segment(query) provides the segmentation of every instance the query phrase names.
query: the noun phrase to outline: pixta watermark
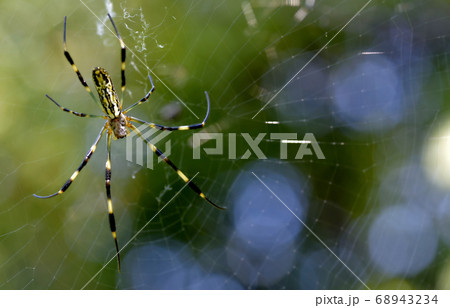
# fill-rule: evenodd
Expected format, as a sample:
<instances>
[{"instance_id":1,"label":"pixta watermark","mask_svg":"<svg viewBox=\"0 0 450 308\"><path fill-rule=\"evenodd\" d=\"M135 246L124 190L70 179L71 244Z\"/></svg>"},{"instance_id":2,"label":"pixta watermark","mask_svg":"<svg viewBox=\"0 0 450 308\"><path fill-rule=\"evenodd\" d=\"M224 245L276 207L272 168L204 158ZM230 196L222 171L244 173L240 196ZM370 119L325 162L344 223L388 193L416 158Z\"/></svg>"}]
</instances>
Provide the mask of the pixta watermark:
<instances>
[{"instance_id":1,"label":"pixta watermark","mask_svg":"<svg viewBox=\"0 0 450 308\"><path fill-rule=\"evenodd\" d=\"M272 141L278 141L280 145L279 147L280 159L288 159L288 144L298 144L298 150L295 156L295 159L302 159L306 156L314 155L319 159L326 159L313 133L306 133L301 141L297 139L297 133L273 133L269 134L265 133L259 133L257 136L253 137L248 133L242 133L238 134L246 141L246 150L242 156L238 157L237 154L237 133L231 133L226 134L218 133L195 133L193 136L193 159L200 159L201 155L201 148L208 155L227 155L228 159L249 159L252 152L255 154L258 159L267 159L267 157L259 146L261 141L269 139ZM202 144L204 140L211 140L215 140L215 146L206 148ZM228 138L228 153L224 153L224 138L225 134Z\"/></svg>"},{"instance_id":2,"label":"pixta watermark","mask_svg":"<svg viewBox=\"0 0 450 308\"><path fill-rule=\"evenodd\" d=\"M156 156L151 148L144 142L142 138L144 138L160 149L166 156L170 156L171 152L171 141L166 138L170 135L171 131L164 130L160 130L155 128L150 128L146 125L142 125L137 129L142 133L142 137L138 136L133 130L126 139L126 160L148 168L153 169ZM156 161L159 163L163 161L159 156ZM166 139L162 148L161 143L163 139Z\"/></svg>"},{"instance_id":3,"label":"pixta watermark","mask_svg":"<svg viewBox=\"0 0 450 308\"><path fill-rule=\"evenodd\" d=\"M245 160L250 158L254 154L257 159L267 159L267 157L260 147L262 141L271 141L274 145L279 144L279 159L288 159L288 145L291 144L290 147L297 146L297 150L294 159L302 160L306 157L315 157L318 159L325 159L325 156L313 133L306 133L302 139L298 139L297 133L260 133L255 136L248 133L194 133L192 140L192 154L193 159L201 159L201 155L214 155L225 156L231 160ZM144 166L150 169L154 169L155 161L159 164L163 160L156 157L153 150L141 139L144 138L155 146L168 157L171 153L171 142L168 136L173 132L165 130L161 130L143 125L137 128L142 134L142 138L132 131L126 140L126 159L139 165ZM244 140L244 149L239 149L240 152L245 151L243 155L237 155L237 140L238 136ZM214 142L209 142L205 144L208 140L214 140ZM224 150L227 143L227 151Z\"/></svg>"}]
</instances>

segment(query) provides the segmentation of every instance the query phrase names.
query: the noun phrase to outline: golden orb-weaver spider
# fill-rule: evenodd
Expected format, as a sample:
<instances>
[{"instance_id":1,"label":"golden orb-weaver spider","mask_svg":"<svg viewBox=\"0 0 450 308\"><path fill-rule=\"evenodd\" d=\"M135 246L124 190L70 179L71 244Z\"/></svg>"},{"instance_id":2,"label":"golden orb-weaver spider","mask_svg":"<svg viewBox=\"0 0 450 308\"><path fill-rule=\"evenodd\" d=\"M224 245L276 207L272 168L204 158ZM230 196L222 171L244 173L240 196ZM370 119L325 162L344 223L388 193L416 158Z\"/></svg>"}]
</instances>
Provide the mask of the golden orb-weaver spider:
<instances>
[{"instance_id":1,"label":"golden orb-weaver spider","mask_svg":"<svg viewBox=\"0 0 450 308\"><path fill-rule=\"evenodd\" d=\"M118 139L126 137L129 133L129 129L133 130L149 147L154 153L168 164L188 186L202 198L215 207L219 209L225 209L217 205L207 198L197 185L193 182L164 155L165 154L149 141L143 137L141 133L132 123L133 122L149 126L149 127L164 130L181 130L198 129L204 127L206 121L209 115L210 105L209 98L207 92L205 91L207 102L207 112L203 122L196 124L171 127L144 121L134 117L125 115L127 113L135 107L147 101L155 89L153 82L150 75L148 75L152 87L148 93L140 100L124 110L122 108L123 101L119 99L110 76L106 70L100 67L95 67L92 74L95 85L99 96L99 100L96 99L74 62L67 49L66 40L66 22L67 16L64 19L64 30L63 39L64 55L77 75L80 82L96 103L98 103L106 115L102 116L82 113L73 111L62 106L47 94L46 97L62 110L76 116L83 117L104 118L106 121L96 139L80 165L77 169L61 188L60 190L53 194L46 196L33 195L38 198L48 198L60 195L65 192L86 165L96 149L98 143L106 131L107 133L107 156L105 177L108 214L110 227L115 245L119 271L120 271L120 260L119 247L116 234L116 228L111 196L111 190L110 186L111 178L111 139L112 135ZM110 20L118 38L121 46L121 88L122 96L125 89L125 69L126 47L118 31L110 14L107 14Z\"/></svg>"}]
</instances>

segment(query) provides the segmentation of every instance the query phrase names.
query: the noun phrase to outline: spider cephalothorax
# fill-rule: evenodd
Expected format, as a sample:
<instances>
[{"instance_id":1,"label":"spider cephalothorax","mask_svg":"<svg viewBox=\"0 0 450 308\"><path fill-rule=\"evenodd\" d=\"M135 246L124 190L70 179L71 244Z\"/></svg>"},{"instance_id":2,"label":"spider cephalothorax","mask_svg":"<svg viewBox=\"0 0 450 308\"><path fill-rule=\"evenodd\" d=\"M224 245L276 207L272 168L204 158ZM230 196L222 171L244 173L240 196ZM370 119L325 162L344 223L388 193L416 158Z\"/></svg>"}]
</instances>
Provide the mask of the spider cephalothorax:
<instances>
[{"instance_id":1,"label":"spider cephalothorax","mask_svg":"<svg viewBox=\"0 0 450 308\"><path fill-rule=\"evenodd\" d=\"M123 138L127 136L129 132L127 127L128 125L127 117L122 113L121 112L117 118L111 119L108 120L113 132L115 137L119 139Z\"/></svg>"},{"instance_id":2,"label":"spider cephalothorax","mask_svg":"<svg viewBox=\"0 0 450 308\"><path fill-rule=\"evenodd\" d=\"M202 122L197 124L177 126L171 127L144 121L125 114L135 107L147 101L154 90L154 85L149 74L149 79L152 86L150 90L143 98L124 110L122 108L122 103L119 99L110 76L103 68L99 67L94 68L93 73L93 79L99 95L99 100L96 99L74 62L67 49L66 44L66 16L64 22L64 33L63 37L64 55L72 67L82 85L90 95L94 101L100 105L106 115L92 115L73 111L62 106L49 96L45 95L62 110L80 117L89 117L102 118L106 120L96 139L80 165L77 169L61 188L60 190L53 194L46 196L33 195L39 198L49 198L64 193L76 178L94 153L101 138L107 131L107 157L106 164L105 181L107 200L107 204L110 227L114 240L119 269L120 271L120 261L119 248L116 233L116 228L111 196L110 181L111 183L111 139L112 135L119 139L128 136L128 129L133 130L149 147L154 153L170 166L189 187L202 198L217 208L223 209L208 199L196 184L195 184L164 155L165 154L144 137L141 133L131 122L137 123L161 130L185 130L202 128L204 126L209 114L209 97L205 91L208 107L206 116ZM121 91L123 95L125 88L125 62L126 50L124 42L120 36L111 16L107 14L113 26L121 46Z\"/></svg>"}]
</instances>

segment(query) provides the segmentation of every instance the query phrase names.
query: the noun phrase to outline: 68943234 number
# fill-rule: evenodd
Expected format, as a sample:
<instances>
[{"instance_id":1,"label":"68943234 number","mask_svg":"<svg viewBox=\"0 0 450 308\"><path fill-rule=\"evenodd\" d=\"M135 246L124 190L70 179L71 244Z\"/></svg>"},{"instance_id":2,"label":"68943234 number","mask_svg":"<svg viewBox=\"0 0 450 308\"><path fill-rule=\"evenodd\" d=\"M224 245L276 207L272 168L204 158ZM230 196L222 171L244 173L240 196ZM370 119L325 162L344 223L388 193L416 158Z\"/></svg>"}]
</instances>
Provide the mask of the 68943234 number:
<instances>
[{"instance_id":1,"label":"68943234 number","mask_svg":"<svg viewBox=\"0 0 450 308\"><path fill-rule=\"evenodd\" d=\"M410 295L377 295L375 299L376 304L405 304L409 305L418 304L425 304L423 305L432 304L436 304L438 303L438 299L437 295L414 295L408 294Z\"/></svg>"}]
</instances>

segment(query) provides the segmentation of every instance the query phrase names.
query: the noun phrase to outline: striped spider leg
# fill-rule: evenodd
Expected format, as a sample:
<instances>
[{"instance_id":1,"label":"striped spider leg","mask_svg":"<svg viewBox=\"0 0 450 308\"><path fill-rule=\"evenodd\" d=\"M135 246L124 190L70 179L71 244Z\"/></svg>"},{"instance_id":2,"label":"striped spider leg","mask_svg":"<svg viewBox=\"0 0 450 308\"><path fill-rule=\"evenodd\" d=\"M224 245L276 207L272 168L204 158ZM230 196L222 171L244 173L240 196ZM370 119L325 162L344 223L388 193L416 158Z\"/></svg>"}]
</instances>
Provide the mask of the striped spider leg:
<instances>
[{"instance_id":1,"label":"striped spider leg","mask_svg":"<svg viewBox=\"0 0 450 308\"><path fill-rule=\"evenodd\" d=\"M146 125L152 128L156 128L156 129L173 131L178 130L187 130L203 128L209 115L210 106L209 97L205 90L205 94L207 99L207 111L206 115L204 119L201 123L188 125L176 126L173 127L147 122L134 117L126 116L129 123L129 126L148 146L158 157L164 160L178 175L182 180L188 184L188 186L202 198L206 200L211 205L219 209L226 209L219 206L206 197L204 193L200 189L197 185L188 178L164 153L153 144L142 136L142 133L132 124L129 122L134 122Z\"/></svg>"},{"instance_id":2,"label":"striped spider leg","mask_svg":"<svg viewBox=\"0 0 450 308\"><path fill-rule=\"evenodd\" d=\"M66 22L67 18L65 16L64 21L64 29L63 40L64 54L67 60L76 74L81 84L103 111L105 115L94 115L73 111L60 105L57 101L46 94L47 98L63 111L79 117L85 117L102 118L106 120L95 141L79 166L73 174L57 192L46 196L42 196L34 194L35 197L44 199L63 194L67 190L87 164L94 153L100 140L106 132L107 134L107 155L105 177L105 182L110 230L114 240L119 272L120 270L120 252L116 232L116 226L111 195L111 138L118 139L124 138L128 136L130 129L134 131L150 148L157 156L163 159L194 192L213 206L219 209L224 209L211 201L187 176L154 145L142 136L141 132L131 123L133 122L146 125L150 127L162 130L181 130L198 129L204 127L205 123L209 116L210 104L208 95L205 91L207 102L207 113L203 121L197 124L177 126L171 127L144 121L125 114L137 106L147 101L156 88L149 74L149 79L152 86L150 90L143 98L124 110L122 108L123 99L119 99L111 78L108 72L103 67L95 67L92 72L93 80L95 84L99 99L96 98L77 67L67 49L66 38ZM125 77L125 71L126 47L118 31L110 14L108 15L121 45L121 88L122 98L126 86Z\"/></svg>"}]
</instances>

